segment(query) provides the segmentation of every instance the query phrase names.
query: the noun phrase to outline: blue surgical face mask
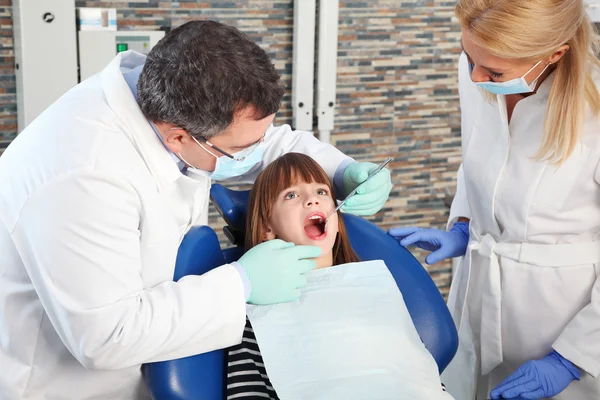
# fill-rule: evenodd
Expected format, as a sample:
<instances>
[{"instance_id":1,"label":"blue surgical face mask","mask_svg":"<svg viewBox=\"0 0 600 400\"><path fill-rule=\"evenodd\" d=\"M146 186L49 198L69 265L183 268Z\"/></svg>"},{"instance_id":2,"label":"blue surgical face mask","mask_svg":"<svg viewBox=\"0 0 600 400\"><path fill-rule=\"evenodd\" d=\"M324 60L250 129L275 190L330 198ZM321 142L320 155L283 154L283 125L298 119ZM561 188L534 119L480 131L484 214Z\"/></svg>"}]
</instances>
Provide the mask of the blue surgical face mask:
<instances>
[{"instance_id":1,"label":"blue surgical face mask","mask_svg":"<svg viewBox=\"0 0 600 400\"><path fill-rule=\"evenodd\" d=\"M209 150L201 143L197 139L192 136L192 139L204 150L216 158L216 163L214 171L205 173L210 179L218 181L240 176L244 174L257 164L263 160L264 148L262 144L262 140L253 145L248 148L235 153L231 154L232 158L224 155L219 157ZM189 167L199 171L205 172L195 167L184 159L179 153L178 155L181 160L185 162Z\"/></svg>"},{"instance_id":2,"label":"blue surgical face mask","mask_svg":"<svg viewBox=\"0 0 600 400\"><path fill-rule=\"evenodd\" d=\"M547 65L531 84L528 84L525 77L543 61L541 60L533 66L530 70L525 73L522 77L503 82L474 82L477 86L497 95L505 95L527 93L532 92L535 88L537 81L550 64ZM475 64L469 63L470 75L472 74Z\"/></svg>"},{"instance_id":3,"label":"blue surgical face mask","mask_svg":"<svg viewBox=\"0 0 600 400\"><path fill-rule=\"evenodd\" d=\"M217 181L240 176L244 174L257 164L262 161L264 152L264 145L259 145L249 154L244 158L237 162L238 156L244 151L232 154L237 159L232 159L225 156L217 157L215 169L210 175L210 178Z\"/></svg>"}]
</instances>

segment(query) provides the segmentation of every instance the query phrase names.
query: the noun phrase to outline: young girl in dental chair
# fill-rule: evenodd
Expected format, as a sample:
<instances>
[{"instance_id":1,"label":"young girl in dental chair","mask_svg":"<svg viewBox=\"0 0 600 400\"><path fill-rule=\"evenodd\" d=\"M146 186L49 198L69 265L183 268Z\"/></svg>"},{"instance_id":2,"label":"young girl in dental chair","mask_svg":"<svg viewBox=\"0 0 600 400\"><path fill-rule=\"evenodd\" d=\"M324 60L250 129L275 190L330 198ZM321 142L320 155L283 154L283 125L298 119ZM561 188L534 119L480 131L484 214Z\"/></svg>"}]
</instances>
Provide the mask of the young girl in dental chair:
<instances>
[{"instance_id":1,"label":"young girl in dental chair","mask_svg":"<svg viewBox=\"0 0 600 400\"><path fill-rule=\"evenodd\" d=\"M421 342L394 280L382 261L360 262L352 248L340 213L333 214L325 221L336 205L332 186L326 174L314 160L304 154L288 153L271 163L256 180L250 195L246 225L246 250L268 240L278 239L298 245L313 245L322 248L322 255L316 260L317 268L306 275L307 285L298 301L271 306L248 306L248 321L241 344L228 350L227 399L336 400L423 399L432 400L452 398L442 390L436 363Z\"/></svg>"}]
</instances>

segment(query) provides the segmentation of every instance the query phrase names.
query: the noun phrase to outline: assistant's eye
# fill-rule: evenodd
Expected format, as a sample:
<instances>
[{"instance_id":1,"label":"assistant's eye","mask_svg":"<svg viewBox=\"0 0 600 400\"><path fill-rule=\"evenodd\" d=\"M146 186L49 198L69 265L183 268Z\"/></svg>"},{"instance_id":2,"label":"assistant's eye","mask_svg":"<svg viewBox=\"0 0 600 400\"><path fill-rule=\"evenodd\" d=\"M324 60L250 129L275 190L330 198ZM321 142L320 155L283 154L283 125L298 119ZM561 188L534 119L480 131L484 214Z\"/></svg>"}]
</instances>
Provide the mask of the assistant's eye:
<instances>
[{"instance_id":1,"label":"assistant's eye","mask_svg":"<svg viewBox=\"0 0 600 400\"><path fill-rule=\"evenodd\" d=\"M328 195L328 191L325 189L318 189L317 192L318 195L324 195L324 196Z\"/></svg>"},{"instance_id":2,"label":"assistant's eye","mask_svg":"<svg viewBox=\"0 0 600 400\"><path fill-rule=\"evenodd\" d=\"M503 73L498 73L490 71L490 73L494 78L499 79L503 77Z\"/></svg>"},{"instance_id":3,"label":"assistant's eye","mask_svg":"<svg viewBox=\"0 0 600 400\"><path fill-rule=\"evenodd\" d=\"M284 198L286 200L290 200L298 197L298 195L297 193L292 191L287 193L286 194Z\"/></svg>"}]
</instances>

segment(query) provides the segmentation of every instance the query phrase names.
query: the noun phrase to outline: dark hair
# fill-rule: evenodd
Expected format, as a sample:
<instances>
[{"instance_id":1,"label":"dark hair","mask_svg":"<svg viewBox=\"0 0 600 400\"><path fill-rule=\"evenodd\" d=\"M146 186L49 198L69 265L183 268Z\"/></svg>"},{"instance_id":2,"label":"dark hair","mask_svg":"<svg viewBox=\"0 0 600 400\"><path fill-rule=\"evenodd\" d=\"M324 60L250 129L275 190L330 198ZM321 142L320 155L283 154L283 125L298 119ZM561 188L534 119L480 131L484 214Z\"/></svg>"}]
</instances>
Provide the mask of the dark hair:
<instances>
[{"instance_id":1,"label":"dark hair","mask_svg":"<svg viewBox=\"0 0 600 400\"><path fill-rule=\"evenodd\" d=\"M320 165L309 156L298 153L287 153L271 163L258 176L251 190L246 220L246 229L245 246L247 250L263 242L263 232L271 217L273 205L281 192L299 182L316 183L327 185L330 194L335 203L336 197L330 179ZM334 265L360 261L358 257L352 249L341 213L338 210L338 233L332 251Z\"/></svg>"},{"instance_id":2,"label":"dark hair","mask_svg":"<svg viewBox=\"0 0 600 400\"><path fill-rule=\"evenodd\" d=\"M266 52L236 28L213 21L190 21L172 30L150 51L137 84L139 105L146 118L155 122L167 122L182 128L197 138L209 139L221 132L231 124L236 113L249 107L253 107L255 120L260 120L278 111L284 92L279 81L280 77Z\"/></svg>"}]
</instances>

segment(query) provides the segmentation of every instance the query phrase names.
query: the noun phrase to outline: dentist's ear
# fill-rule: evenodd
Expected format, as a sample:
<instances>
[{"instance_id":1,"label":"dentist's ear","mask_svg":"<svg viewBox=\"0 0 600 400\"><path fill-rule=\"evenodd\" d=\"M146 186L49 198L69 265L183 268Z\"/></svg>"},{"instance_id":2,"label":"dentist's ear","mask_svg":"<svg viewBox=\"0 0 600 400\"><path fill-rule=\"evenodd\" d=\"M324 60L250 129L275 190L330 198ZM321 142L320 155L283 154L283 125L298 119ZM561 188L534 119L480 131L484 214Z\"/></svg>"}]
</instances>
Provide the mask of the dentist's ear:
<instances>
[{"instance_id":1,"label":"dentist's ear","mask_svg":"<svg viewBox=\"0 0 600 400\"><path fill-rule=\"evenodd\" d=\"M155 123L155 125L159 131L160 137L164 145L171 151L176 154L181 152L183 148L188 142L192 140L190 135L184 129L176 127L171 124L163 123Z\"/></svg>"}]
</instances>

